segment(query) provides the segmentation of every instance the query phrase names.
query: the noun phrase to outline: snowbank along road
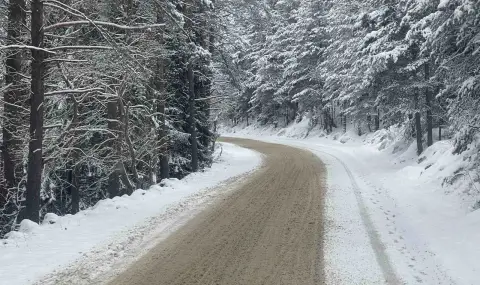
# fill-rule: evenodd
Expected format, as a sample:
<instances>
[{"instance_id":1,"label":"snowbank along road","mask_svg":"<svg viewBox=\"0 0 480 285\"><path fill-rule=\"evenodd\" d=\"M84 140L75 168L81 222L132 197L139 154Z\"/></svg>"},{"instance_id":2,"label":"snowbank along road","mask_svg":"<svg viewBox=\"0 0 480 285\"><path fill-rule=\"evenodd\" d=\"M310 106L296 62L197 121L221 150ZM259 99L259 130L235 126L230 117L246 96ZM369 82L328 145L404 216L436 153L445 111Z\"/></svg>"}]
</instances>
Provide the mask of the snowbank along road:
<instances>
[{"instance_id":1,"label":"snowbank along road","mask_svg":"<svg viewBox=\"0 0 480 285\"><path fill-rule=\"evenodd\" d=\"M267 284L278 285L283 284L294 285L324 284L323 259L323 215L326 171L322 162L311 152L282 145L239 139L223 139L244 147L251 148L266 155L264 166L236 190L213 206L201 213L164 241L159 244L124 272L111 281L111 285L201 284L244 285Z\"/></svg>"}]
</instances>

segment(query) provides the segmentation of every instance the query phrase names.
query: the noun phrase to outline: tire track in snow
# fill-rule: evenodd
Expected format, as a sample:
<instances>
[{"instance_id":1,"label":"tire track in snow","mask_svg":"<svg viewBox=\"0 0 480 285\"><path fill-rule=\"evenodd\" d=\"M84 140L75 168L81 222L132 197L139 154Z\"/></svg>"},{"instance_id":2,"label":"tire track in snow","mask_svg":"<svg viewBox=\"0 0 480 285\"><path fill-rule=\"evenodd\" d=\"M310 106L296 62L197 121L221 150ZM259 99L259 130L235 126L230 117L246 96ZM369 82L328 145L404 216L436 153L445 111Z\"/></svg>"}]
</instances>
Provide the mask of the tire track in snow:
<instances>
[{"instance_id":1,"label":"tire track in snow","mask_svg":"<svg viewBox=\"0 0 480 285\"><path fill-rule=\"evenodd\" d=\"M350 179L360 212L361 218L368 235L372 249L374 251L377 262L380 267L386 282L390 285L399 285L403 283L396 273L386 252L385 247L380 238L378 231L377 231L369 214L361 193L360 187L359 187L353 174L346 164L339 158L327 152L307 147L302 147L314 153L316 152L320 152L333 158L342 165Z\"/></svg>"}]
</instances>

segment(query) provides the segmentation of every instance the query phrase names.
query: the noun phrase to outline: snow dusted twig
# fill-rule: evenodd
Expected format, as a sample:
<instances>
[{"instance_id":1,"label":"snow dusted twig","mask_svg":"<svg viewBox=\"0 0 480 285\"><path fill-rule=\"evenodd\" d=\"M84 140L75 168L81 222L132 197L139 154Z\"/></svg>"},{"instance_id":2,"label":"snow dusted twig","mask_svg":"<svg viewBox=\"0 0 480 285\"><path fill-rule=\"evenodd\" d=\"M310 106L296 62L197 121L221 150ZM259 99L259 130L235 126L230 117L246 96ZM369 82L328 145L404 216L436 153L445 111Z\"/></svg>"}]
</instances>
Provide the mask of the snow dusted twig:
<instances>
[{"instance_id":1,"label":"snow dusted twig","mask_svg":"<svg viewBox=\"0 0 480 285\"><path fill-rule=\"evenodd\" d=\"M84 60L68 59L51 59L43 61L46 63L51 62L61 62L78 63L84 63L88 62L88 60Z\"/></svg>"},{"instance_id":2,"label":"snow dusted twig","mask_svg":"<svg viewBox=\"0 0 480 285\"><path fill-rule=\"evenodd\" d=\"M0 50L9 49L22 49L37 50L46 52L52 54L56 54L56 53L48 49L38 47L27 45L8 45L6 46L0 46Z\"/></svg>"},{"instance_id":3,"label":"snow dusted twig","mask_svg":"<svg viewBox=\"0 0 480 285\"><path fill-rule=\"evenodd\" d=\"M81 94L91 92L99 91L103 91L103 89L101 88L91 88L89 89L78 89L66 90L62 90L47 92L46 91L45 96L63 95L68 94Z\"/></svg>"},{"instance_id":4,"label":"snow dusted twig","mask_svg":"<svg viewBox=\"0 0 480 285\"><path fill-rule=\"evenodd\" d=\"M113 48L114 47L106 46L57 46L59 47L54 47L47 50L48 51L67 50L73 50L77 49L86 50L112 50Z\"/></svg>"},{"instance_id":5,"label":"snow dusted twig","mask_svg":"<svg viewBox=\"0 0 480 285\"><path fill-rule=\"evenodd\" d=\"M65 27L75 26L82 25L95 25L109 27L118 29L123 30L144 30L156 28L161 28L165 26L165 24L156 24L137 26L128 26L115 24L110 22L94 21L89 21L86 20L82 21L78 21L64 22L58 23L48 26L44 27L44 31L48 31L54 29Z\"/></svg>"}]
</instances>

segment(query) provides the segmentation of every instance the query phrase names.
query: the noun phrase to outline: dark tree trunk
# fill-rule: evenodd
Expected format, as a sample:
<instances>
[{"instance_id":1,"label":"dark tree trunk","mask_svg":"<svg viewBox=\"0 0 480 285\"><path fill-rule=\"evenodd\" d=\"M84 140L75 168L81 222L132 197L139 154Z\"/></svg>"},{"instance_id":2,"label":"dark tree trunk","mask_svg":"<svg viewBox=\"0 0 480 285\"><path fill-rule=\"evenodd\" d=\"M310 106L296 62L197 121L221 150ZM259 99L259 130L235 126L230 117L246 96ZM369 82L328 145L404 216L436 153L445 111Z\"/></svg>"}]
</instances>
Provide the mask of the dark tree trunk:
<instances>
[{"instance_id":1,"label":"dark tree trunk","mask_svg":"<svg viewBox=\"0 0 480 285\"><path fill-rule=\"evenodd\" d=\"M117 105L117 101L115 98L111 98L107 104L107 108L108 128L111 133L109 137L110 143L109 142L110 148L110 155L114 157L115 160L120 158L116 157L118 146L118 142L116 137L118 134L118 119L117 114L118 114L117 110L118 106ZM108 189L109 199L114 197L119 196L120 181L119 180L118 165L117 167L116 163L114 168L109 175L108 182Z\"/></svg>"},{"instance_id":2,"label":"dark tree trunk","mask_svg":"<svg viewBox=\"0 0 480 285\"><path fill-rule=\"evenodd\" d=\"M324 115L323 113L324 117L324 128L327 133L331 132L330 131L329 124L330 126L330 121L328 115L327 110L324 110Z\"/></svg>"},{"instance_id":3,"label":"dark tree trunk","mask_svg":"<svg viewBox=\"0 0 480 285\"><path fill-rule=\"evenodd\" d=\"M376 131L380 130L380 112L378 108L377 109L377 113L375 117L375 127Z\"/></svg>"},{"instance_id":4,"label":"dark tree trunk","mask_svg":"<svg viewBox=\"0 0 480 285\"><path fill-rule=\"evenodd\" d=\"M22 77L22 58L23 52L18 50L7 51L5 84L9 86L4 94L3 142L2 153L5 187L0 187L0 208L6 201L8 189L17 188L23 175L22 150L23 150L22 139L24 135L22 131L27 124L27 116L19 106L26 106L27 92L21 83ZM24 0L10 0L9 7L7 37L7 45L19 44L22 40L21 28L26 24L26 8Z\"/></svg>"},{"instance_id":5,"label":"dark tree trunk","mask_svg":"<svg viewBox=\"0 0 480 285\"><path fill-rule=\"evenodd\" d=\"M433 144L433 126L432 105L432 93L428 85L425 90L426 98L427 118L427 145L430 146ZM427 85L430 77L430 72L429 65L428 62L425 66L425 79Z\"/></svg>"},{"instance_id":6,"label":"dark tree trunk","mask_svg":"<svg viewBox=\"0 0 480 285\"><path fill-rule=\"evenodd\" d=\"M440 142L442 139L442 122L443 122L440 118L439 125L439 131L438 133Z\"/></svg>"},{"instance_id":7,"label":"dark tree trunk","mask_svg":"<svg viewBox=\"0 0 480 285\"><path fill-rule=\"evenodd\" d=\"M421 125L421 113L420 115L418 100L419 100L417 90L414 96L415 106L416 111L415 112L415 130L417 145L417 154L419 155L423 152L423 148L422 137L423 137Z\"/></svg>"},{"instance_id":8,"label":"dark tree trunk","mask_svg":"<svg viewBox=\"0 0 480 285\"><path fill-rule=\"evenodd\" d=\"M217 120L215 119L213 123L213 140L211 150L213 153L215 149L215 145L217 137ZM247 123L248 121L248 115L247 117Z\"/></svg>"},{"instance_id":9,"label":"dark tree trunk","mask_svg":"<svg viewBox=\"0 0 480 285\"><path fill-rule=\"evenodd\" d=\"M343 123L342 121L343 125L343 132L346 133L347 129L347 115L345 114L343 114L342 119Z\"/></svg>"},{"instance_id":10,"label":"dark tree trunk","mask_svg":"<svg viewBox=\"0 0 480 285\"><path fill-rule=\"evenodd\" d=\"M135 149L129 135L130 130L129 129L129 106L124 106L120 98L119 103L120 108L122 108L123 112L122 120L124 128L124 133L125 141L127 144L131 162L131 169L133 176L133 181L136 188L141 188L140 178L137 169L137 159ZM128 194L132 194L133 190L133 186L130 185L129 181L127 187L130 186Z\"/></svg>"},{"instance_id":11,"label":"dark tree trunk","mask_svg":"<svg viewBox=\"0 0 480 285\"><path fill-rule=\"evenodd\" d=\"M371 115L367 115L367 125L369 132L373 132L372 131L371 125L372 117Z\"/></svg>"},{"instance_id":12,"label":"dark tree trunk","mask_svg":"<svg viewBox=\"0 0 480 285\"><path fill-rule=\"evenodd\" d=\"M290 122L289 117L289 107L288 104L285 108L286 113L285 116L286 127L288 126Z\"/></svg>"},{"instance_id":13,"label":"dark tree trunk","mask_svg":"<svg viewBox=\"0 0 480 285\"><path fill-rule=\"evenodd\" d=\"M195 90L194 73L192 63L188 63L188 72L189 94L189 111L188 124L190 133L191 153L191 168L192 172L198 171L198 149L197 136L195 108Z\"/></svg>"},{"instance_id":14,"label":"dark tree trunk","mask_svg":"<svg viewBox=\"0 0 480 285\"><path fill-rule=\"evenodd\" d=\"M167 100L166 95L165 76L165 61L161 58L157 59L156 67L157 71L155 77L154 76L156 92L160 95L156 98L157 102L157 110L159 114L160 128L158 131L158 136L159 144L161 145L160 150L159 158L160 166L160 179L166 179L170 178L169 155L169 149L168 130L166 122L166 106ZM158 8L156 22L159 24L164 22L164 18L163 15L164 11ZM164 42L163 30L157 34L157 40L161 46Z\"/></svg>"},{"instance_id":15,"label":"dark tree trunk","mask_svg":"<svg viewBox=\"0 0 480 285\"><path fill-rule=\"evenodd\" d=\"M71 166L69 170L71 175L69 181L70 192L72 196L71 214L75 214L78 213L80 209L80 191L79 178L78 178L80 174L79 167L76 163L79 155L77 150L73 150L71 163ZM74 108L71 128L75 129L78 124L78 106L79 104L73 94L72 99ZM73 90L73 86L69 86L72 88Z\"/></svg>"},{"instance_id":16,"label":"dark tree trunk","mask_svg":"<svg viewBox=\"0 0 480 285\"><path fill-rule=\"evenodd\" d=\"M115 119L109 121L114 121L113 129L110 130L118 135L114 140L114 148L113 150L114 154L114 158L117 160L115 166L114 172L117 172L116 178L121 180L121 181L126 188L128 196L132 194L134 190L134 188L129 179L124 164L122 160L122 150L121 146L124 138L125 130L125 126L121 126L125 121L125 116L123 104L120 95L123 92L119 92L119 96L116 102L113 102L111 108L115 110L116 114ZM119 195L119 188L117 188L117 195ZM127 141L127 138L124 139Z\"/></svg>"},{"instance_id":17,"label":"dark tree trunk","mask_svg":"<svg viewBox=\"0 0 480 285\"><path fill-rule=\"evenodd\" d=\"M43 159L42 157L43 135L44 88L45 62L44 64L45 55L44 51L32 49L31 78L31 97L30 101L31 105L30 118L30 132L29 153L26 191L26 199L25 218L29 219L35 222L39 223L40 197L42 179ZM42 0L32 0L31 5L31 30L32 46L44 48L44 34L43 30L44 18L44 9Z\"/></svg>"},{"instance_id":18,"label":"dark tree trunk","mask_svg":"<svg viewBox=\"0 0 480 285\"><path fill-rule=\"evenodd\" d=\"M160 175L161 179L168 179L170 176L169 161L168 138L166 122L165 105L165 101L164 101L159 104L159 112L161 117L161 121L160 132L159 134L161 146L160 161Z\"/></svg>"},{"instance_id":19,"label":"dark tree trunk","mask_svg":"<svg viewBox=\"0 0 480 285\"><path fill-rule=\"evenodd\" d=\"M68 187L69 191L68 191L71 195L71 214L75 214L79 212L80 208L79 206L80 202L79 184L78 179L78 167L74 164L71 163L68 168L67 173L68 180L69 184Z\"/></svg>"}]
</instances>

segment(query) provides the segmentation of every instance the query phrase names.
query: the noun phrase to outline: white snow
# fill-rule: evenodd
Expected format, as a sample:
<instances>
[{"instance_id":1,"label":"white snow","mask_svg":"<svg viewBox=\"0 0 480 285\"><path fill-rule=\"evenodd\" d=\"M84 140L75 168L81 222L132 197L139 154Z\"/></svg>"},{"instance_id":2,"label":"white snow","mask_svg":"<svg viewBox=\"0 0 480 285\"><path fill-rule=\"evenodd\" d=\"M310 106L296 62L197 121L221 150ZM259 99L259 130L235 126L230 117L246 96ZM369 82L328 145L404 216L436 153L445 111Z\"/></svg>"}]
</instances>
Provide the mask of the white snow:
<instances>
[{"instance_id":1,"label":"white snow","mask_svg":"<svg viewBox=\"0 0 480 285\"><path fill-rule=\"evenodd\" d=\"M222 151L216 153L217 158L211 169L190 175L181 180L171 179L160 186L154 186L147 190L137 190L130 196L124 196L100 201L93 207L77 214L60 217L48 213L41 225L25 220L21 222L19 231L8 234L8 238L0 240L0 274L2 284L15 285L31 284L35 282L39 284L96 284L108 278L112 272L120 270L172 231L180 226L216 196L228 190L226 186L220 187L223 183L256 169L261 163L261 155L253 151L241 148L230 144L222 143Z\"/></svg>"},{"instance_id":2,"label":"white snow","mask_svg":"<svg viewBox=\"0 0 480 285\"><path fill-rule=\"evenodd\" d=\"M448 3L449 5L450 0L440 0L440 2L437 8L437 9L441 10L447 8Z\"/></svg>"},{"instance_id":3,"label":"white snow","mask_svg":"<svg viewBox=\"0 0 480 285\"><path fill-rule=\"evenodd\" d=\"M262 128L253 126L232 129L224 128L223 133L227 136L250 138L289 145L307 149L318 155L327 166L328 174L328 191L326 199L326 214L327 218L325 254L327 284L385 284L385 278L396 279L403 284L479 284L480 265L478 258L480 250L480 211L475 211L473 207L480 197L480 186L472 176L476 174L468 170L469 158L476 155L474 146L462 155L453 155L453 146L449 140L437 142L417 158L415 144L406 143L400 127L380 131L370 135L358 137L352 130L346 134L336 133L328 136L321 130L308 128L309 124L303 120L284 129Z\"/></svg>"}]
</instances>

